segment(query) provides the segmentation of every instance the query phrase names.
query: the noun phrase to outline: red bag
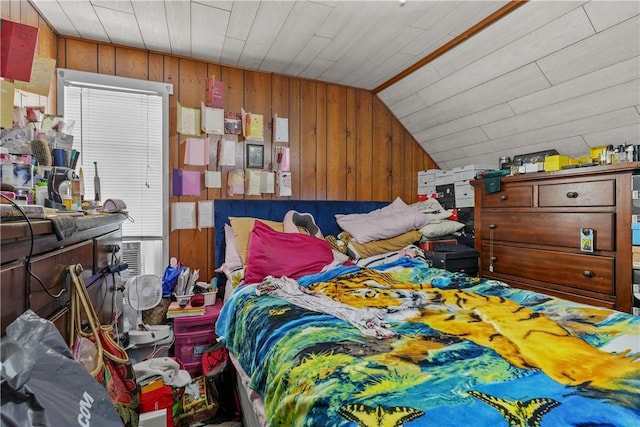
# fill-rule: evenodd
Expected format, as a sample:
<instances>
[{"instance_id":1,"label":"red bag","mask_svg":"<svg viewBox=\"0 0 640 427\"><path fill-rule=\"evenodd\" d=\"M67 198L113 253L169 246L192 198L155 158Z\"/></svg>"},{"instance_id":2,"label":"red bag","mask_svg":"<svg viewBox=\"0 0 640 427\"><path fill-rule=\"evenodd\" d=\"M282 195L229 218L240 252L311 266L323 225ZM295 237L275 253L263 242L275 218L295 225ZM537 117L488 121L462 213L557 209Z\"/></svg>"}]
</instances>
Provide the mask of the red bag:
<instances>
[{"instance_id":1,"label":"red bag","mask_svg":"<svg viewBox=\"0 0 640 427\"><path fill-rule=\"evenodd\" d=\"M80 337L84 337L93 341L97 349L97 367L90 373L96 380L106 388L110 399L122 421L125 427L137 427L139 422L139 415L138 410L140 389L136 379L132 364L125 350L113 340L113 328L109 325L102 325L90 300L85 283L79 274L82 270L82 266L78 264L68 268L72 281L70 300L70 337L69 346L73 349L75 340ZM83 316L91 331L86 333L82 328Z\"/></svg>"},{"instance_id":2,"label":"red bag","mask_svg":"<svg viewBox=\"0 0 640 427\"><path fill-rule=\"evenodd\" d=\"M139 409L141 413L149 412L161 409L166 409L167 420L166 425L168 427L174 427L173 407L174 403L174 396L173 387L166 385L154 390L140 394L140 404Z\"/></svg>"}]
</instances>

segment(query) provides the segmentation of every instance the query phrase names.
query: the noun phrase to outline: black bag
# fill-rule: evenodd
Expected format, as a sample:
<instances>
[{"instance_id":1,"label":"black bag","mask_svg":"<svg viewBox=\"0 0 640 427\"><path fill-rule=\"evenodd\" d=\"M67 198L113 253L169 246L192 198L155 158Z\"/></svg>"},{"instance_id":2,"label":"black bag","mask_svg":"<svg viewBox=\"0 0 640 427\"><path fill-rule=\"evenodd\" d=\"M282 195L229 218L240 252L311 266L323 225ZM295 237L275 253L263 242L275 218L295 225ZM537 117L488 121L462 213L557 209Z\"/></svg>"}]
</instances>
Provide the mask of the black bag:
<instances>
[{"instance_id":1,"label":"black bag","mask_svg":"<svg viewBox=\"0 0 640 427\"><path fill-rule=\"evenodd\" d=\"M40 317L31 310L27 310L6 328L6 335L2 337L0 348L1 358L1 400L0 423L3 427L56 426L115 426L122 425L122 421L114 408L104 387L95 380L73 356L59 332L51 322Z\"/></svg>"}]
</instances>

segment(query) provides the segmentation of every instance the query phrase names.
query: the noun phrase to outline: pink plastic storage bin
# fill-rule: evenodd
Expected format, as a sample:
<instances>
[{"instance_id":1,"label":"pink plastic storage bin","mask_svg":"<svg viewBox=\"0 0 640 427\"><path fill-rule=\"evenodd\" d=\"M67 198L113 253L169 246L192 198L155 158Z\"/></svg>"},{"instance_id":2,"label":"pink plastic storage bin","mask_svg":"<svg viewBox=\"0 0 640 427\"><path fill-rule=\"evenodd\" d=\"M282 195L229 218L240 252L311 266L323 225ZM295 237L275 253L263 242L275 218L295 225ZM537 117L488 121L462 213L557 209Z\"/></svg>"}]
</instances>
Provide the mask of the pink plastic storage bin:
<instances>
[{"instance_id":1,"label":"pink plastic storage bin","mask_svg":"<svg viewBox=\"0 0 640 427\"><path fill-rule=\"evenodd\" d=\"M186 365L197 362L197 363L201 364L201 360L202 354L209 346L215 342L216 336L213 329L188 333L175 335L175 356L181 360Z\"/></svg>"},{"instance_id":2,"label":"pink plastic storage bin","mask_svg":"<svg viewBox=\"0 0 640 427\"><path fill-rule=\"evenodd\" d=\"M202 375L203 370L202 369L202 365L201 361L197 361L199 362L187 363L189 364L184 364L185 368L190 374L192 378Z\"/></svg>"},{"instance_id":3,"label":"pink plastic storage bin","mask_svg":"<svg viewBox=\"0 0 640 427\"><path fill-rule=\"evenodd\" d=\"M222 302L220 299L216 304L205 307L205 314L201 315L180 317L174 319L174 333L177 337L181 334L207 330L213 331L215 327L215 323L222 307Z\"/></svg>"}]
</instances>

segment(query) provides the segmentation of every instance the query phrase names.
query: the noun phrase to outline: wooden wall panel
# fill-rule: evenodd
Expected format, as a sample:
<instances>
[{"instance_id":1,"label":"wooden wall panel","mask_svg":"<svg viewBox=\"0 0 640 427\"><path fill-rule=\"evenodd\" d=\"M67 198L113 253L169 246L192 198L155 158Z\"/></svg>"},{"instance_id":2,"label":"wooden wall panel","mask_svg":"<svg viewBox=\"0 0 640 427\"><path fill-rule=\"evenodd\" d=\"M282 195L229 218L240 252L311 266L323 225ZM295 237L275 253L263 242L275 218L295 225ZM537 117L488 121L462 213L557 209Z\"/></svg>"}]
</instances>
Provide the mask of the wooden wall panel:
<instances>
[{"instance_id":1,"label":"wooden wall panel","mask_svg":"<svg viewBox=\"0 0 640 427\"><path fill-rule=\"evenodd\" d=\"M356 190L356 200L369 201L373 199L372 186L372 169L374 152L372 148L372 128L373 124L372 111L372 102L373 96L370 92L362 90L357 90L357 130L356 145L357 149ZM376 152L375 155L383 155L387 153Z\"/></svg>"},{"instance_id":2,"label":"wooden wall panel","mask_svg":"<svg viewBox=\"0 0 640 427\"><path fill-rule=\"evenodd\" d=\"M391 127L391 140L390 144L391 156L390 162L391 184L391 195L395 195L400 197L404 200L407 200L407 194L405 191L405 174L403 173L404 157L404 150L405 146L404 137L404 130L399 122L393 121L390 117Z\"/></svg>"},{"instance_id":3,"label":"wooden wall panel","mask_svg":"<svg viewBox=\"0 0 640 427\"><path fill-rule=\"evenodd\" d=\"M301 81L298 79L289 79L289 96L290 94L289 107L290 114L289 119L289 137L290 159L290 165L292 180L292 199L300 199L300 182L301 170L300 166L301 138Z\"/></svg>"},{"instance_id":4,"label":"wooden wall panel","mask_svg":"<svg viewBox=\"0 0 640 427\"><path fill-rule=\"evenodd\" d=\"M327 200L327 110L327 83L318 82L316 88L316 125L315 123L316 132L316 199L323 200Z\"/></svg>"},{"instance_id":5,"label":"wooden wall panel","mask_svg":"<svg viewBox=\"0 0 640 427\"><path fill-rule=\"evenodd\" d=\"M101 74L116 75L116 65L115 48L112 46L106 45L98 45L98 72ZM124 59L127 56L123 54L121 55Z\"/></svg>"},{"instance_id":6,"label":"wooden wall panel","mask_svg":"<svg viewBox=\"0 0 640 427\"><path fill-rule=\"evenodd\" d=\"M115 59L116 75L124 77L139 79L144 80L148 80L148 52L139 50L121 47L117 49Z\"/></svg>"},{"instance_id":7,"label":"wooden wall panel","mask_svg":"<svg viewBox=\"0 0 640 427\"><path fill-rule=\"evenodd\" d=\"M300 153L300 179L299 186L300 190L299 194L301 199L306 200L312 200L316 199L316 184L317 165L316 161L317 151L316 133L317 119L317 83L310 81L303 80L301 83L301 96L300 101L301 121L301 127L300 134L301 138Z\"/></svg>"},{"instance_id":8,"label":"wooden wall panel","mask_svg":"<svg viewBox=\"0 0 640 427\"><path fill-rule=\"evenodd\" d=\"M345 87L334 85L327 85L327 92L326 108L327 116L327 146L326 150L327 158L326 164L327 188L327 200L346 200L347 192L347 150L346 137L347 119L346 108L347 104L346 99L347 92Z\"/></svg>"},{"instance_id":9,"label":"wooden wall panel","mask_svg":"<svg viewBox=\"0 0 640 427\"><path fill-rule=\"evenodd\" d=\"M66 42L65 50L66 56L65 55L66 68L82 71L97 73L98 71L98 46L100 45L93 42L69 38Z\"/></svg>"},{"instance_id":10,"label":"wooden wall panel","mask_svg":"<svg viewBox=\"0 0 640 427\"><path fill-rule=\"evenodd\" d=\"M404 153L403 175L407 180L406 190L411 197L403 199L407 202L417 195L417 171L414 176L413 160L414 148L413 150L414 145L417 145L407 130L405 130L404 133L405 146Z\"/></svg>"},{"instance_id":11,"label":"wooden wall panel","mask_svg":"<svg viewBox=\"0 0 640 427\"><path fill-rule=\"evenodd\" d=\"M345 178L346 186L346 200L356 200L356 173L358 160L357 155L357 91L353 88L346 88L346 95L345 121L346 127L346 172Z\"/></svg>"},{"instance_id":12,"label":"wooden wall panel","mask_svg":"<svg viewBox=\"0 0 640 427\"><path fill-rule=\"evenodd\" d=\"M374 200L387 200L391 199L391 118L389 111L378 97L373 97L372 109L373 121L373 134L372 157L373 162L372 171L372 196Z\"/></svg>"}]
</instances>

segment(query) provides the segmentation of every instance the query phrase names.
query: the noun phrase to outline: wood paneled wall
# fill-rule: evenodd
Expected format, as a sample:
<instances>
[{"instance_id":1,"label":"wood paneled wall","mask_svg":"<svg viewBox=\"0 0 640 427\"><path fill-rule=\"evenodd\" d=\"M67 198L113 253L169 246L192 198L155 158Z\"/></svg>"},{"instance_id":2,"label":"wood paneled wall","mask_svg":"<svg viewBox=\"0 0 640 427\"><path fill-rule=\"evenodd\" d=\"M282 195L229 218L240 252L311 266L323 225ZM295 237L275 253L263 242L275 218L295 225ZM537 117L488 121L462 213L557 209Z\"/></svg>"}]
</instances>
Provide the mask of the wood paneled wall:
<instances>
[{"instance_id":1,"label":"wood paneled wall","mask_svg":"<svg viewBox=\"0 0 640 427\"><path fill-rule=\"evenodd\" d=\"M265 117L265 169L270 167L273 153L270 119L275 114L289 119L292 180L292 199L319 200L373 200L390 201L399 196L408 203L416 201L417 171L438 167L416 142L378 97L370 91L280 75L241 69L198 60L72 38L57 37L57 67L169 83L174 85L174 94L170 97L169 132L170 172L172 168L205 169L184 164L184 137L176 131L177 101L184 106L198 108L204 99L207 76L213 75L224 82L224 110L238 112L241 108ZM214 269L213 230L174 230L170 236L170 256L174 256L193 269L200 269L202 279L212 278ZM170 197L170 202L211 200L229 197L226 192L226 173L231 167L222 167L223 189L208 189L203 186L200 197ZM276 196L266 194L255 198L271 199ZM238 156L237 167L243 167L243 160ZM213 161L207 168L217 170ZM21 0L20 6L31 6Z\"/></svg>"}]
</instances>

